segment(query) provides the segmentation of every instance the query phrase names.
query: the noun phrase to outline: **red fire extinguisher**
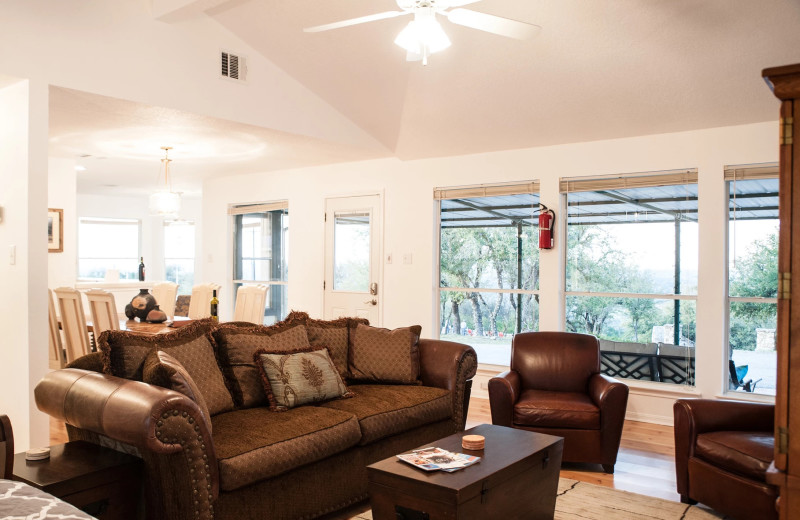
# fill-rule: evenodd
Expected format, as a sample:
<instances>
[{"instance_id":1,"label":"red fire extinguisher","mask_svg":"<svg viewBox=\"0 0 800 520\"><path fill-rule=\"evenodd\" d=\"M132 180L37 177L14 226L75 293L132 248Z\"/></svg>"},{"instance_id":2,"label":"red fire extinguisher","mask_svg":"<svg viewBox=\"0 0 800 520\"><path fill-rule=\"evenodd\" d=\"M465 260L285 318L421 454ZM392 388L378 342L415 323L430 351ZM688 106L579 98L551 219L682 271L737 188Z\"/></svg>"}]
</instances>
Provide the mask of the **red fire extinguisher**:
<instances>
[{"instance_id":1,"label":"red fire extinguisher","mask_svg":"<svg viewBox=\"0 0 800 520\"><path fill-rule=\"evenodd\" d=\"M555 217L554 212L545 206L540 204L539 227L539 249L549 249L553 248L554 242L553 233Z\"/></svg>"}]
</instances>

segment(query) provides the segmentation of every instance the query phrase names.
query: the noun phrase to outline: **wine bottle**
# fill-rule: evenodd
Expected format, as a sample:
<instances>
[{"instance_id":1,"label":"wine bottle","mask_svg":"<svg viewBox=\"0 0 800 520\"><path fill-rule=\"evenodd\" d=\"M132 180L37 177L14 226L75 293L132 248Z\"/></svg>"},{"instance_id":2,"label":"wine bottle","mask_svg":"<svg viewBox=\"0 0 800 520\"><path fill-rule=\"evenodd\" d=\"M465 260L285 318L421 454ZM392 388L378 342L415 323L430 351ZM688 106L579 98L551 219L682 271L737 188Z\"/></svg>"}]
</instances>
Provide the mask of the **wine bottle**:
<instances>
[{"instance_id":1,"label":"wine bottle","mask_svg":"<svg viewBox=\"0 0 800 520\"><path fill-rule=\"evenodd\" d=\"M218 321L218 306L219 302L217 298L217 291L213 289L212 298L210 301L210 315L213 320Z\"/></svg>"},{"instance_id":2,"label":"wine bottle","mask_svg":"<svg viewBox=\"0 0 800 520\"><path fill-rule=\"evenodd\" d=\"M145 281L145 266L143 261L143 257L140 257L140 262L138 270L138 277L141 282Z\"/></svg>"}]
</instances>

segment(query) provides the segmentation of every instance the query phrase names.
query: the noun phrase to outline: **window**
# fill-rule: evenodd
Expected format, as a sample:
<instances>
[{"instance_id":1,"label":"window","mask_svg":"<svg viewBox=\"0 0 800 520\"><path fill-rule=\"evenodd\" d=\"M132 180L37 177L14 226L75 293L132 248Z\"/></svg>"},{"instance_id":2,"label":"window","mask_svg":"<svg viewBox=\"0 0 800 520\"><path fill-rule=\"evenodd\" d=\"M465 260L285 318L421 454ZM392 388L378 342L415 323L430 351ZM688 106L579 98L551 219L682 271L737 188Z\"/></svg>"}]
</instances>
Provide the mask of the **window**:
<instances>
[{"instance_id":1,"label":"window","mask_svg":"<svg viewBox=\"0 0 800 520\"><path fill-rule=\"evenodd\" d=\"M164 221L164 245L165 279L178 284L178 294L190 295L192 289L194 278L195 234L195 227L194 222L181 220Z\"/></svg>"},{"instance_id":2,"label":"window","mask_svg":"<svg viewBox=\"0 0 800 520\"><path fill-rule=\"evenodd\" d=\"M566 327L568 331L592 334L600 339L602 371L616 377L677 384L694 385L695 347L695 321L698 255L697 173L692 170L610 177L563 179L560 190L566 194L567 215L566 286Z\"/></svg>"},{"instance_id":3,"label":"window","mask_svg":"<svg viewBox=\"0 0 800 520\"><path fill-rule=\"evenodd\" d=\"M508 365L510 358L510 344L514 333L538 330L539 249L538 244L539 188L536 182L522 184L441 189L435 191L435 198L439 200L440 241L439 254L439 320L440 338L468 344L475 348L480 363Z\"/></svg>"},{"instance_id":4,"label":"window","mask_svg":"<svg viewBox=\"0 0 800 520\"><path fill-rule=\"evenodd\" d=\"M128 219L92 218L80 217L78 224L78 280L103 280L109 270L117 270L121 280L137 280L140 255L140 220Z\"/></svg>"},{"instance_id":5,"label":"window","mask_svg":"<svg viewBox=\"0 0 800 520\"><path fill-rule=\"evenodd\" d=\"M234 294L242 284L261 283L269 286L265 311L265 323L270 324L283 319L288 313L287 291L288 269L288 249L289 227L288 202L280 202L267 204L236 206L229 211L234 220L234 267L233 280Z\"/></svg>"},{"instance_id":6,"label":"window","mask_svg":"<svg viewBox=\"0 0 800 520\"><path fill-rule=\"evenodd\" d=\"M727 168L725 174L729 196L728 211L728 355L724 369L728 379L728 390L751 392L775 396L777 363L775 337L777 321L777 262L779 221L778 216L778 165Z\"/></svg>"}]
</instances>

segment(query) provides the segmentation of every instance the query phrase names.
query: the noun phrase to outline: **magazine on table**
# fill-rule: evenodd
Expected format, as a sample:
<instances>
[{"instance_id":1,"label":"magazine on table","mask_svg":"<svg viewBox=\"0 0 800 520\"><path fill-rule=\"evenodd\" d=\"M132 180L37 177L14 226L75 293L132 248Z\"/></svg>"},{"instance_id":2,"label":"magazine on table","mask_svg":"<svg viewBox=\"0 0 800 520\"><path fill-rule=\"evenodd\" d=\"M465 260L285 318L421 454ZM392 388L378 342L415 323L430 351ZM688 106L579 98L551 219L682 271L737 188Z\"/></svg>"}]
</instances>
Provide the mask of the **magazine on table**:
<instances>
[{"instance_id":1,"label":"magazine on table","mask_svg":"<svg viewBox=\"0 0 800 520\"><path fill-rule=\"evenodd\" d=\"M397 455L399 459L425 471L435 471L439 470L447 472L453 472L467 467L480 461L480 457L459 453L450 452L436 447L430 447L412 451L409 453Z\"/></svg>"}]
</instances>

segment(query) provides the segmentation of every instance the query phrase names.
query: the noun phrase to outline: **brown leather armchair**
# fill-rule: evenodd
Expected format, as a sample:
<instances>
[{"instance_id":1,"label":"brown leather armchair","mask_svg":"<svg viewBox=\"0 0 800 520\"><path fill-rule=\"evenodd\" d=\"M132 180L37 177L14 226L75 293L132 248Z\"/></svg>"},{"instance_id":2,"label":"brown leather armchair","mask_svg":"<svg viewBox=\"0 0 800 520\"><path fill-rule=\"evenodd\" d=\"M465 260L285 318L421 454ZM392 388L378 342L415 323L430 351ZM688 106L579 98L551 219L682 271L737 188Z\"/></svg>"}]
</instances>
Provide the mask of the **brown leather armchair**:
<instances>
[{"instance_id":1,"label":"brown leather armchair","mask_svg":"<svg viewBox=\"0 0 800 520\"><path fill-rule=\"evenodd\" d=\"M679 399L673 405L677 488L683 503L701 502L730 517L739 520L766 520L778 518L775 506L778 490L765 482L765 474L774 457L774 405L748 402L702 399Z\"/></svg>"},{"instance_id":2,"label":"brown leather armchair","mask_svg":"<svg viewBox=\"0 0 800 520\"><path fill-rule=\"evenodd\" d=\"M512 340L510 370L491 379L488 386L493 424L564 437L563 460L569 462L601 463L605 472L613 473L619 447L629 391L627 385L600 373L600 354L599 341L592 335L561 332L533 332L517 334Z\"/></svg>"}]
</instances>

